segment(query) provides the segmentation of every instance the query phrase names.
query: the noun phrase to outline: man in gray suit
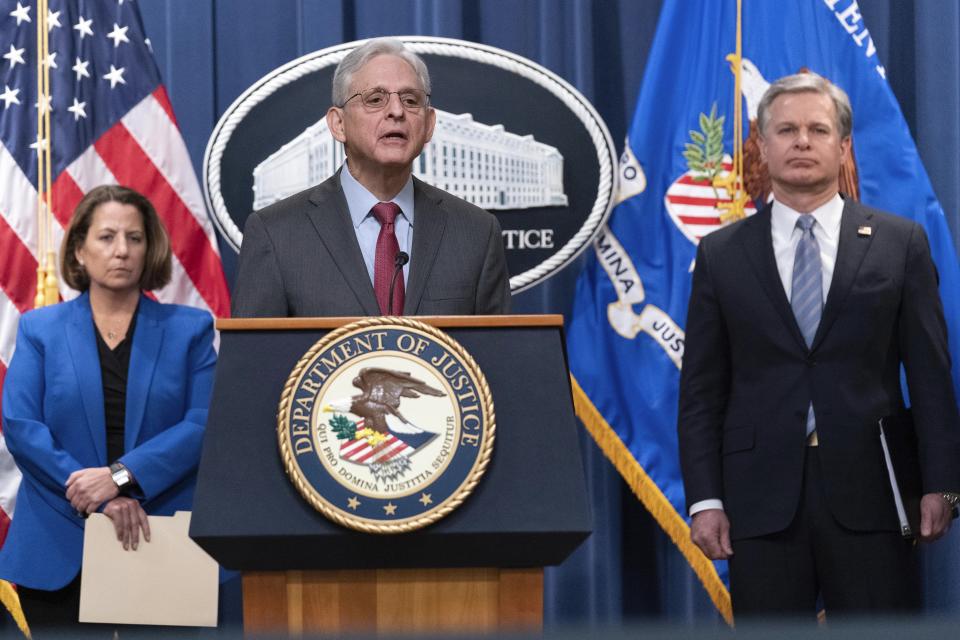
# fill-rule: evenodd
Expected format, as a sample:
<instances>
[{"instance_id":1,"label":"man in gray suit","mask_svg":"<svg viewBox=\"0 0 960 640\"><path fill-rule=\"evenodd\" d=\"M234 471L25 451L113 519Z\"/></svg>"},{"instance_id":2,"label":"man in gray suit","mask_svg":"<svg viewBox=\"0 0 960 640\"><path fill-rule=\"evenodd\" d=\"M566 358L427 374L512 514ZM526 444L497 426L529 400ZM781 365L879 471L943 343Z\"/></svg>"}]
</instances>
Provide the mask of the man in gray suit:
<instances>
[{"instance_id":1,"label":"man in gray suit","mask_svg":"<svg viewBox=\"0 0 960 640\"><path fill-rule=\"evenodd\" d=\"M375 39L352 51L339 63L333 79L333 103L326 115L331 134L345 146L347 161L335 175L319 185L251 214L246 221L232 308L233 317L502 314L510 311L510 290L500 227L492 214L412 177L412 164L432 135L437 115L430 105L430 78L424 62L395 39Z\"/></svg>"}]
</instances>

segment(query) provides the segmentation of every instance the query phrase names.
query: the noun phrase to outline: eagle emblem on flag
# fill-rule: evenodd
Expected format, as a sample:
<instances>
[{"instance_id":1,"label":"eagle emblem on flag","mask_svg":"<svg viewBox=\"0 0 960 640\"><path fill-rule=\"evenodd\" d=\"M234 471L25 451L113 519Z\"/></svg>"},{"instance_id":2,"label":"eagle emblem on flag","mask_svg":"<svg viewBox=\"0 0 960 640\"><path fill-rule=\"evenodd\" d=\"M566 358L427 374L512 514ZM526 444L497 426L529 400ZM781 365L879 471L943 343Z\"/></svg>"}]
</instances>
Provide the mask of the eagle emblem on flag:
<instances>
[{"instance_id":1,"label":"eagle emblem on flag","mask_svg":"<svg viewBox=\"0 0 960 640\"><path fill-rule=\"evenodd\" d=\"M682 155L687 162L688 169L670 185L664 197L665 208L678 229L693 243L697 244L702 237L726 224L757 212L757 203L766 203L771 196L771 185L767 168L760 151L760 131L757 119L757 112L760 100L770 84L751 60L745 58L741 60L740 79L743 100L747 109L749 132L741 144L740 163L723 149L725 116L717 114L717 103L713 104L709 113L700 113L698 120L699 130L691 130ZM848 197L859 200L858 174L852 144L850 152L841 165L840 174L841 191ZM737 186L741 187L745 197L739 207L736 201ZM803 67L800 72L809 71Z\"/></svg>"}]
</instances>

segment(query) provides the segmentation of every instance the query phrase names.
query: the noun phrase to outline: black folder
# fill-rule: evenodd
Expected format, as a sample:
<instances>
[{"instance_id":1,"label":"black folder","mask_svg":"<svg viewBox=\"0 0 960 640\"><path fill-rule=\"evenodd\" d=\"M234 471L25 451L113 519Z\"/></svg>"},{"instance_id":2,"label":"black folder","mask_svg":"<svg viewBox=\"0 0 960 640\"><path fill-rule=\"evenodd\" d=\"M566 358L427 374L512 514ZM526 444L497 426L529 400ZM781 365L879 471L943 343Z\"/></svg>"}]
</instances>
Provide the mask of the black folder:
<instances>
[{"instance_id":1,"label":"black folder","mask_svg":"<svg viewBox=\"0 0 960 640\"><path fill-rule=\"evenodd\" d=\"M901 534L906 538L917 538L920 533L920 506L922 490L917 437L910 412L905 412L883 418L879 421L879 432L888 472L890 478L892 495L901 525Z\"/></svg>"}]
</instances>

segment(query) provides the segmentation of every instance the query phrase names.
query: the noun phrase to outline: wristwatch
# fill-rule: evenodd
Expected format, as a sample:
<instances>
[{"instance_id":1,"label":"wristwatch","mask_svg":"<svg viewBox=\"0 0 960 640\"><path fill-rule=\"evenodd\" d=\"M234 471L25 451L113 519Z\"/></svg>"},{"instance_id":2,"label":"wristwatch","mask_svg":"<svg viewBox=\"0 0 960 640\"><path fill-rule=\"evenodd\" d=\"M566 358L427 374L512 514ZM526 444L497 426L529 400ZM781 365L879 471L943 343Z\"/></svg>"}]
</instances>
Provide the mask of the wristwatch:
<instances>
[{"instance_id":1,"label":"wristwatch","mask_svg":"<svg viewBox=\"0 0 960 640\"><path fill-rule=\"evenodd\" d=\"M952 508L956 509L960 500L960 494L951 492L942 492L941 496L949 505Z\"/></svg>"},{"instance_id":2,"label":"wristwatch","mask_svg":"<svg viewBox=\"0 0 960 640\"><path fill-rule=\"evenodd\" d=\"M120 491L122 492L132 484L132 477L128 469L122 464L118 462L111 464L109 468L114 482Z\"/></svg>"}]
</instances>

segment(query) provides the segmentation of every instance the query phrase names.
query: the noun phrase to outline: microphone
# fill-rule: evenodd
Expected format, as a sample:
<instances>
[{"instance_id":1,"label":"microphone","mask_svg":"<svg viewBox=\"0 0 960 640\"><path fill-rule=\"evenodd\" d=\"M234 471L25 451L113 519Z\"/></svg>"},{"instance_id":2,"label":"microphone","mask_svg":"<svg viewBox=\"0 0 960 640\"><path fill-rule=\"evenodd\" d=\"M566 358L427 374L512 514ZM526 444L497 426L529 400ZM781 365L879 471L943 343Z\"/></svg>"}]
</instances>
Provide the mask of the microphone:
<instances>
[{"instance_id":1,"label":"microphone","mask_svg":"<svg viewBox=\"0 0 960 640\"><path fill-rule=\"evenodd\" d=\"M389 291L388 302L389 300L388 312L393 315L394 290L397 277L402 272L402 268L409 262L409 255L403 251L397 253L395 260L395 270L392 277Z\"/></svg>"}]
</instances>

